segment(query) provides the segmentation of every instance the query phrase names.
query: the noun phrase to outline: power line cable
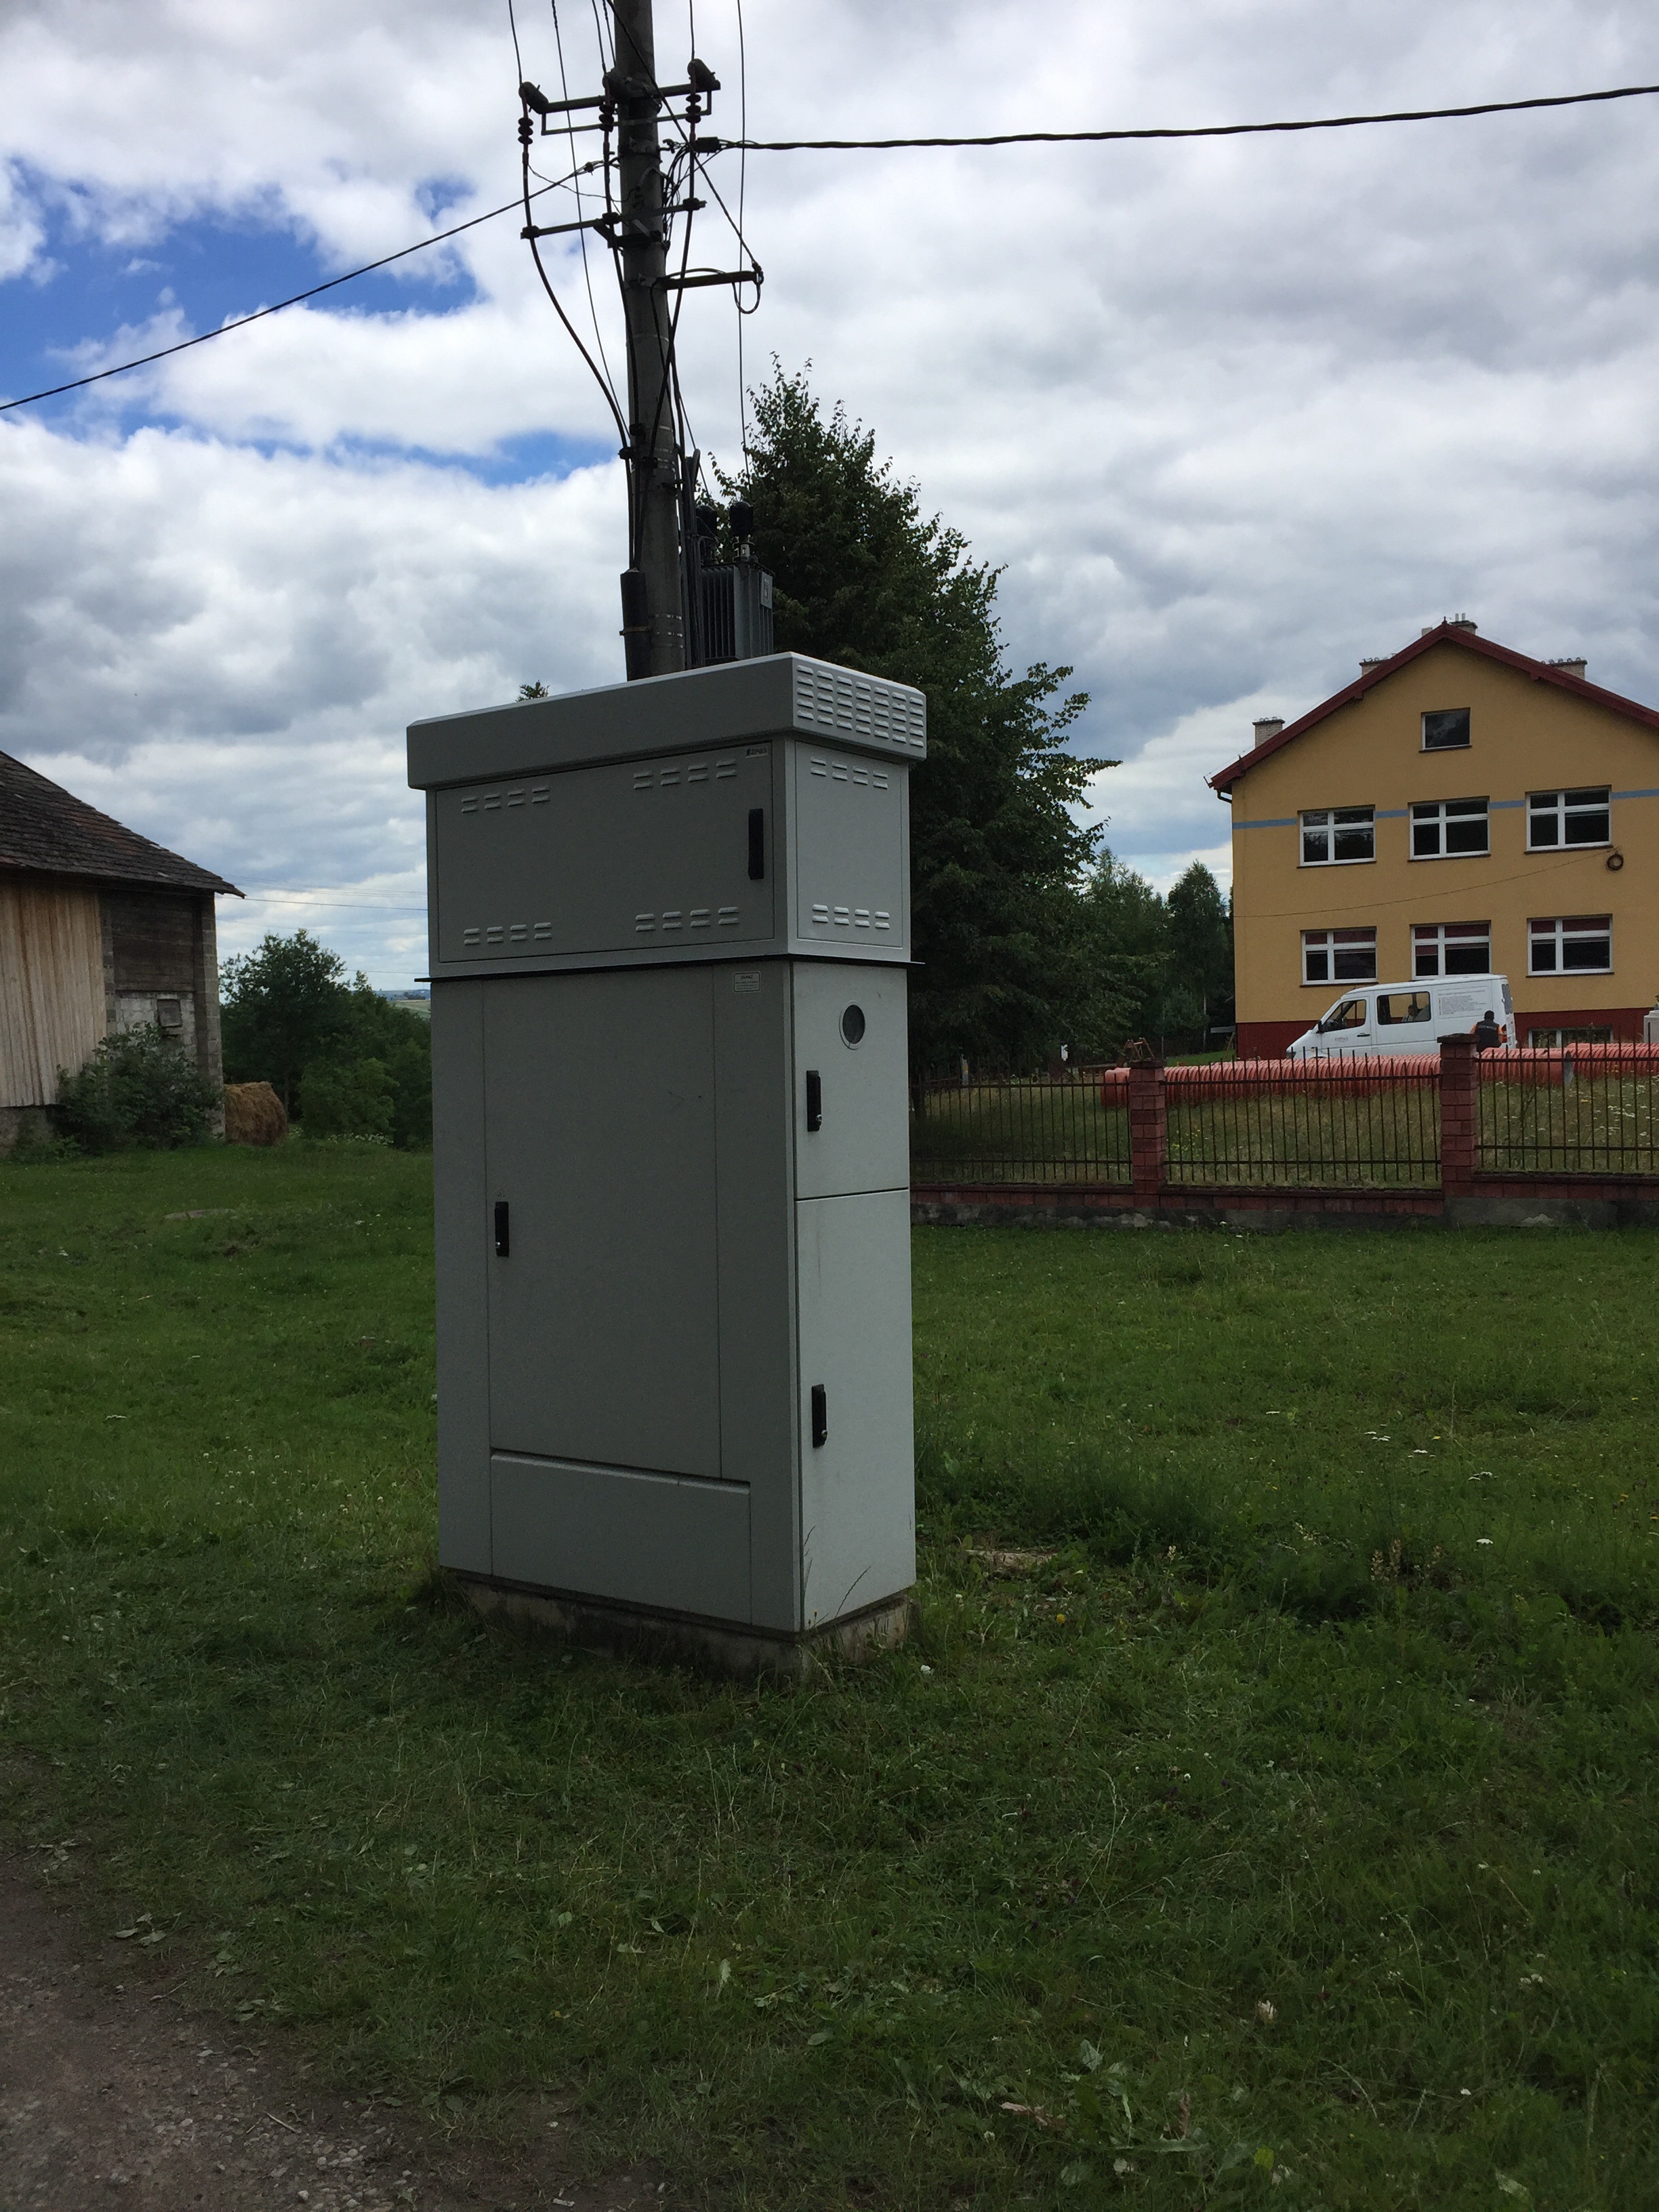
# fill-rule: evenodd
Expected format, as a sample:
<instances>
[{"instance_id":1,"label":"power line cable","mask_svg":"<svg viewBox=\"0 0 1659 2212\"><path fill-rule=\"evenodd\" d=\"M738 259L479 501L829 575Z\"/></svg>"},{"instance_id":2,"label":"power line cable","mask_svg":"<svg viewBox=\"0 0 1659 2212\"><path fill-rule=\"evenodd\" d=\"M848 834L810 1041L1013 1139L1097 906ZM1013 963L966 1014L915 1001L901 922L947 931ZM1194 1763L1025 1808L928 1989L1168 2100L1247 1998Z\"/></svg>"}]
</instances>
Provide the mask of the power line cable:
<instances>
[{"instance_id":1,"label":"power line cable","mask_svg":"<svg viewBox=\"0 0 1659 2212\"><path fill-rule=\"evenodd\" d=\"M1186 139L1293 132L1473 117L1601 103L1659 94L1658 84L1621 88L1583 94L1431 109L1260 124L1066 132L1030 132L956 137L760 142L745 138L720 143L738 151L887 150ZM356 279L516 210L561 185L544 185L531 192L362 266L185 340L52 387L0 403L2 413L82 388L203 344ZM543 281L562 319L564 313L543 272Z\"/></svg>"},{"instance_id":2,"label":"power line cable","mask_svg":"<svg viewBox=\"0 0 1659 2212\"><path fill-rule=\"evenodd\" d=\"M744 139L720 142L720 150L766 151L823 150L842 151L999 147L1022 144L1049 144L1191 139L1325 131L1370 125L1459 118L1607 102L1659 94L1659 84L1626 87L1570 95L1557 95L1436 108L1249 124L1065 131L1027 131L969 137L933 137L858 140L839 139L764 142Z\"/></svg>"},{"instance_id":3,"label":"power line cable","mask_svg":"<svg viewBox=\"0 0 1659 2212\"><path fill-rule=\"evenodd\" d=\"M192 337L53 387L0 403L0 413L82 388L200 345L349 283L506 214L520 210L525 203L521 197L362 266ZM528 197L537 199L550 191L563 189L568 179L542 185Z\"/></svg>"},{"instance_id":4,"label":"power line cable","mask_svg":"<svg viewBox=\"0 0 1659 2212\"><path fill-rule=\"evenodd\" d=\"M584 280L598 355L603 367L614 410L617 407L614 374L610 368L594 297L586 240L586 229L578 232ZM557 0L550 0L562 95L567 103L570 98L563 52ZM575 157L574 115L567 107L567 122L572 160ZM578 215L583 214L580 189L579 185L575 188Z\"/></svg>"}]
</instances>

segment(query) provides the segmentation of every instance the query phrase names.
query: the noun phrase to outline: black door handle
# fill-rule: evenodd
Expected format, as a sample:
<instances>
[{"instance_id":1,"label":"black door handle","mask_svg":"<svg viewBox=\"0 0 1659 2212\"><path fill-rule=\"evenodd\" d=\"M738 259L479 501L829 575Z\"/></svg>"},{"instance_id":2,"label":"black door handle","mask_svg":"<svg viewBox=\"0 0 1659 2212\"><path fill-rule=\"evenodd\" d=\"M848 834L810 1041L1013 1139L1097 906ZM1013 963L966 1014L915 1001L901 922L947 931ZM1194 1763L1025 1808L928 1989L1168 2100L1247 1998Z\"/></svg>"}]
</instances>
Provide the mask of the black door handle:
<instances>
[{"instance_id":1,"label":"black door handle","mask_svg":"<svg viewBox=\"0 0 1659 2212\"><path fill-rule=\"evenodd\" d=\"M763 881L765 875L765 817L763 807L749 810L747 820L748 848L748 877L750 881Z\"/></svg>"},{"instance_id":2,"label":"black door handle","mask_svg":"<svg viewBox=\"0 0 1659 2212\"><path fill-rule=\"evenodd\" d=\"M808 1070L805 1074L805 1106L807 1130L812 1133L822 1129L823 1115L822 1079L820 1071Z\"/></svg>"},{"instance_id":3,"label":"black door handle","mask_svg":"<svg viewBox=\"0 0 1659 2212\"><path fill-rule=\"evenodd\" d=\"M811 1389L811 1444L814 1449L822 1448L827 1442L828 1431L827 1411L827 1390L823 1384L813 1384Z\"/></svg>"},{"instance_id":4,"label":"black door handle","mask_svg":"<svg viewBox=\"0 0 1659 2212\"><path fill-rule=\"evenodd\" d=\"M502 1258L508 1257L510 1248L509 1224L509 1206L507 1200L496 1200L494 1208L494 1226L495 1249L496 1255Z\"/></svg>"}]
</instances>

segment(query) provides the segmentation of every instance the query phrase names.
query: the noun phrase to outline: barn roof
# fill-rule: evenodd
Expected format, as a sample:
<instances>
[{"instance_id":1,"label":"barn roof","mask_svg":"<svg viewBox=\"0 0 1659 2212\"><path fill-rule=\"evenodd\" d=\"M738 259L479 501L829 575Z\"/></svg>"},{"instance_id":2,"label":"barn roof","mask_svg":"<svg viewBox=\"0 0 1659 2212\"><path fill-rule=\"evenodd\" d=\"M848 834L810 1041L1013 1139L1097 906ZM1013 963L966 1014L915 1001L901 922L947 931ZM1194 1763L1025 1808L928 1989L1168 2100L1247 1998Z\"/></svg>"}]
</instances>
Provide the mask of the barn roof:
<instances>
[{"instance_id":1,"label":"barn roof","mask_svg":"<svg viewBox=\"0 0 1659 2212\"><path fill-rule=\"evenodd\" d=\"M94 808L18 760L0 752L0 870L67 874L158 886L242 896L233 884L147 839Z\"/></svg>"},{"instance_id":2,"label":"barn roof","mask_svg":"<svg viewBox=\"0 0 1659 2212\"><path fill-rule=\"evenodd\" d=\"M1659 711L1586 681L1564 666L1536 659L1479 635L1471 624L1446 621L1428 629L1392 657L1366 665L1360 677L1206 780L1220 796L1228 795L1234 782L1255 766L1289 744L1347 704L1356 702L1391 674L1438 646L1448 645L1510 667L1535 682L1553 686L1652 727L1659 727Z\"/></svg>"}]
</instances>

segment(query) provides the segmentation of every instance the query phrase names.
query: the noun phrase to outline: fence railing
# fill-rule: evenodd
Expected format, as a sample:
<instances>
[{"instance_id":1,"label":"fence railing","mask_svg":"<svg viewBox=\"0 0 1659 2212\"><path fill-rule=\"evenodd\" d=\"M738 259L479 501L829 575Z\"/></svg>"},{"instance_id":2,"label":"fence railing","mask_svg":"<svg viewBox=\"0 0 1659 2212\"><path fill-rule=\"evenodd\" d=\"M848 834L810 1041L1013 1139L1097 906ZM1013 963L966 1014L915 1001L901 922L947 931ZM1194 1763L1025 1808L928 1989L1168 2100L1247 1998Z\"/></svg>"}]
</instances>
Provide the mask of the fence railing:
<instances>
[{"instance_id":1,"label":"fence railing","mask_svg":"<svg viewBox=\"0 0 1659 2212\"><path fill-rule=\"evenodd\" d=\"M1375 1072L1326 1062L1310 1067L1292 1062L1259 1062L1166 1071L1164 1093L1167 1134L1163 1179L1166 1183L1266 1188L1329 1186L1363 1188L1433 1188L1441 1177L1438 1062L1427 1059Z\"/></svg>"},{"instance_id":2,"label":"fence railing","mask_svg":"<svg viewBox=\"0 0 1659 2212\"><path fill-rule=\"evenodd\" d=\"M1659 1174L1659 1048L1634 1044L1577 1045L1557 1051L1521 1051L1486 1055L1480 1063L1477 1136L1479 1166L1486 1173L1643 1175Z\"/></svg>"},{"instance_id":3,"label":"fence railing","mask_svg":"<svg viewBox=\"0 0 1659 2212\"><path fill-rule=\"evenodd\" d=\"M1500 1050L1480 1055L1464 1037L1449 1040L1439 1055L1359 1055L1312 1061L1250 1060L1194 1066L1112 1068L1048 1079L930 1083L912 1093L912 1175L914 1182L1131 1187L1139 1198L1182 1188L1419 1192L1466 1190L1475 1175L1659 1176L1659 1046L1586 1044L1553 1051Z\"/></svg>"},{"instance_id":4,"label":"fence railing","mask_svg":"<svg viewBox=\"0 0 1659 2212\"><path fill-rule=\"evenodd\" d=\"M954 1181L1055 1184L1127 1184L1131 1179L1127 1096L1106 1097L1098 1075L1060 1078L926 1084L913 1091L911 1115L912 1176L916 1182Z\"/></svg>"}]
</instances>

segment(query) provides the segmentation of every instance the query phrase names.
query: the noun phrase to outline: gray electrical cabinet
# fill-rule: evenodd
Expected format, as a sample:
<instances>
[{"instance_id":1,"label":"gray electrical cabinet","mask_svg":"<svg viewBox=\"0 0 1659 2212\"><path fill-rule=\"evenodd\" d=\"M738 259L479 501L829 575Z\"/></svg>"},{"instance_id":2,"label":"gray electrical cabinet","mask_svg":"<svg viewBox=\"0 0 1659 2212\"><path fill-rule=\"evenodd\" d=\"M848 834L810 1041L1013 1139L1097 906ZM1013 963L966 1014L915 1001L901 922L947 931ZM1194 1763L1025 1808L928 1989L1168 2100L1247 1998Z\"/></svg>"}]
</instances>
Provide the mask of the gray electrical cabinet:
<instances>
[{"instance_id":1,"label":"gray electrical cabinet","mask_svg":"<svg viewBox=\"0 0 1659 2212\"><path fill-rule=\"evenodd\" d=\"M908 773L927 751L920 692L792 654L780 655L412 725L409 781L428 793L438 1279L440 1557L477 1596L516 1593L571 1630L647 1628L732 1655L788 1654L823 1636L894 1635L914 1571L906 996L908 936Z\"/></svg>"}]
</instances>

